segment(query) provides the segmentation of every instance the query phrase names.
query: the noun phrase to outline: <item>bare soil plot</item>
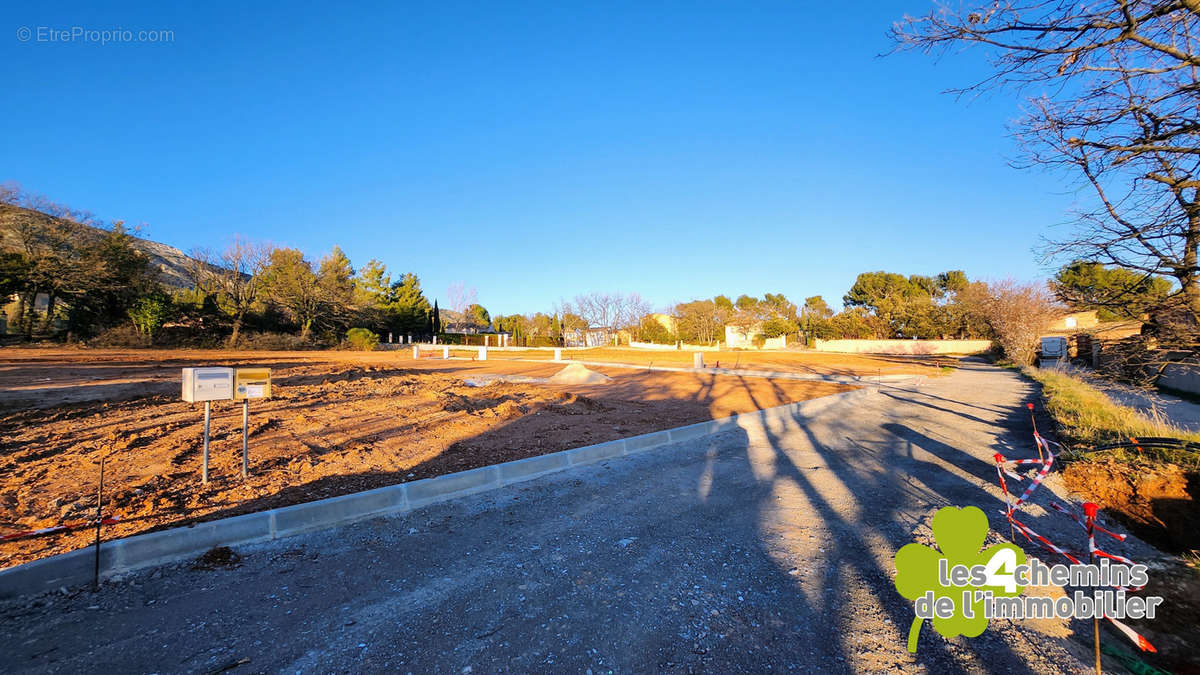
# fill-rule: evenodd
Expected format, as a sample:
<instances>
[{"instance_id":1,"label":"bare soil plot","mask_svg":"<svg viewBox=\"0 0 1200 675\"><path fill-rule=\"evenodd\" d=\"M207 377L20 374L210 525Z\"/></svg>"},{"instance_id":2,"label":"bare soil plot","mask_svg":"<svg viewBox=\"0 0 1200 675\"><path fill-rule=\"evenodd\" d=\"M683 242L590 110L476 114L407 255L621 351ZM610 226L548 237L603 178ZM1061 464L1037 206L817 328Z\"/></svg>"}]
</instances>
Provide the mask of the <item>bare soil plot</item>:
<instances>
[{"instance_id":1,"label":"bare soil plot","mask_svg":"<svg viewBox=\"0 0 1200 675\"><path fill-rule=\"evenodd\" d=\"M845 391L851 387L830 383L622 369L600 369L615 379L604 385L495 384L484 387L466 387L463 378L481 374L515 374L547 378L562 365L505 361L413 360L410 352L341 353L331 352L270 353L36 350L7 350L0 355L0 534L92 517L99 460L105 456L107 514L119 516L119 524L104 528L108 538L308 501L570 448ZM240 477L241 405L227 402L214 403L209 485L200 484L202 406L179 401L179 367L201 365L265 365L273 368L276 398L251 403L251 477ZM92 533L82 531L0 544L0 568L88 545Z\"/></svg>"},{"instance_id":2,"label":"bare soil plot","mask_svg":"<svg viewBox=\"0 0 1200 675\"><path fill-rule=\"evenodd\" d=\"M942 365L950 365L956 362L952 357L910 357L886 355L845 354L799 351L724 350L704 353L705 366L749 370L764 370L817 375L849 375L906 374L937 375ZM693 352L685 350L652 350L621 348L591 348L587 349L563 349L563 359L591 362L619 363L644 366L651 365L679 367L691 367L693 363ZM493 350L488 351L488 359L529 359L548 360L553 358L552 350Z\"/></svg>"}]
</instances>

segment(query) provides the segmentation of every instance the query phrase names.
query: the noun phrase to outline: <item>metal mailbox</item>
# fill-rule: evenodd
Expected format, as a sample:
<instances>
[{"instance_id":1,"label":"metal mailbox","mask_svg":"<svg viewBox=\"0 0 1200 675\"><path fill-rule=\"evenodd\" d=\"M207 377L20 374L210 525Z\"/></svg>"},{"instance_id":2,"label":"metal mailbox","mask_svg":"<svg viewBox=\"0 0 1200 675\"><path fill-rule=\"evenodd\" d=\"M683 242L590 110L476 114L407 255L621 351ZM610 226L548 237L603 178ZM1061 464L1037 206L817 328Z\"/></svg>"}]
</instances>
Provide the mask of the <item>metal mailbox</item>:
<instances>
[{"instance_id":1,"label":"metal mailbox","mask_svg":"<svg viewBox=\"0 0 1200 675\"><path fill-rule=\"evenodd\" d=\"M234 369L225 367L182 368L182 397L184 401L193 402L220 400L230 400L234 398Z\"/></svg>"},{"instance_id":2,"label":"metal mailbox","mask_svg":"<svg viewBox=\"0 0 1200 675\"><path fill-rule=\"evenodd\" d=\"M269 368L238 368L234 373L233 399L237 400L271 398L271 377Z\"/></svg>"}]
</instances>

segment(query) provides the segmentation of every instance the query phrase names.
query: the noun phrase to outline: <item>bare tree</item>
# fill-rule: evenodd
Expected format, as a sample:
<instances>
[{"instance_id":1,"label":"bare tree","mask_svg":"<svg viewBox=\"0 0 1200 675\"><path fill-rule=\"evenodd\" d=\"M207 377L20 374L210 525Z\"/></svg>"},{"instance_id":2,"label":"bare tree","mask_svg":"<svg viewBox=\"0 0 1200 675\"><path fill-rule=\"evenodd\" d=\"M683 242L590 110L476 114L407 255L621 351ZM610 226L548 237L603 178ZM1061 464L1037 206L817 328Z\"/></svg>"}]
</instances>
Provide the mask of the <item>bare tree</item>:
<instances>
[{"instance_id":1,"label":"bare tree","mask_svg":"<svg viewBox=\"0 0 1200 675\"><path fill-rule=\"evenodd\" d=\"M474 304L476 304L476 289L473 287L467 287L461 282L453 282L447 289L448 308L457 315L454 319L461 324L471 323L467 316L468 309Z\"/></svg>"},{"instance_id":2,"label":"bare tree","mask_svg":"<svg viewBox=\"0 0 1200 675\"><path fill-rule=\"evenodd\" d=\"M1200 107L1196 104L1200 83L1200 0L1106 0L1084 3L1061 0L1017 0L993 2L976 1L961 9L940 5L923 18L906 17L891 30L898 48L943 53L957 47L978 46L987 51L995 72L985 80L953 91L961 93L1006 86L1032 92L1026 115L1013 130L1022 150L1021 166L1061 170L1079 183L1091 197L1077 210L1074 229L1069 236L1048 242L1046 254L1114 264L1149 276L1159 274L1177 279L1180 299L1194 318L1200 315L1200 176Z\"/></svg>"},{"instance_id":3,"label":"bare tree","mask_svg":"<svg viewBox=\"0 0 1200 675\"><path fill-rule=\"evenodd\" d=\"M263 292L263 271L267 267L273 247L268 244L253 242L235 235L233 242L219 253L204 249L193 251L192 256L196 261L193 272L198 286L203 291L216 294L220 303L233 319L233 329L228 343L230 347L237 345L246 315L258 303Z\"/></svg>"},{"instance_id":4,"label":"bare tree","mask_svg":"<svg viewBox=\"0 0 1200 675\"><path fill-rule=\"evenodd\" d=\"M576 296L573 303L573 311L583 318L591 328L604 330L607 343L612 341L613 331L618 331L635 324L650 311L650 305L636 293L593 292ZM572 305L566 303L562 313L571 313Z\"/></svg>"},{"instance_id":5,"label":"bare tree","mask_svg":"<svg viewBox=\"0 0 1200 675\"><path fill-rule=\"evenodd\" d=\"M968 310L977 314L991 327L1007 358L1015 364L1026 365L1033 363L1037 352L1039 339L1048 325L1066 310L1056 302L1045 284L1039 282L1031 283L1021 283L1010 280L988 282L974 282L961 292L964 304Z\"/></svg>"},{"instance_id":6,"label":"bare tree","mask_svg":"<svg viewBox=\"0 0 1200 675\"><path fill-rule=\"evenodd\" d=\"M618 329L626 329L639 325L643 317L651 313L652 308L649 302L636 293L629 293L619 297L615 316L614 327Z\"/></svg>"}]
</instances>

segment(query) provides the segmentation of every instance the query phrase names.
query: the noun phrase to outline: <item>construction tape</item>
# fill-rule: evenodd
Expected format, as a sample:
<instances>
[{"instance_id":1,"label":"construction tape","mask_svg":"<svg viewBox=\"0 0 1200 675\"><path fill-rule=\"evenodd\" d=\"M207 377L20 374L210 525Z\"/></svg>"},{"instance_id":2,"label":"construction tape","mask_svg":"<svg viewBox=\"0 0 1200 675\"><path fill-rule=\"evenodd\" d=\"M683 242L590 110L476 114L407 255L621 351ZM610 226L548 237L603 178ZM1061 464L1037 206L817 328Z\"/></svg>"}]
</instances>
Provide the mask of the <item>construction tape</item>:
<instances>
[{"instance_id":1,"label":"construction tape","mask_svg":"<svg viewBox=\"0 0 1200 675\"><path fill-rule=\"evenodd\" d=\"M1086 531L1087 525L1085 521L1068 508L1055 502L1050 502L1050 507L1070 517L1074 520ZM1105 528L1097 523L1093 522L1093 527L1098 530L1122 542L1126 541L1127 535L1113 532Z\"/></svg>"},{"instance_id":2,"label":"construction tape","mask_svg":"<svg viewBox=\"0 0 1200 675\"><path fill-rule=\"evenodd\" d=\"M1065 558L1075 564L1082 564L1083 555L1066 550L1031 529L1016 517L1017 510L1026 503L1048 474L1055 460L1055 448L1063 449L1063 445L1040 436L1034 420L1034 439L1040 451L1044 452L1044 459L1031 459L1009 460L999 453L993 455L997 471L998 479L1006 504L1005 514L1015 533L1019 531L1027 540ZM1097 555L1132 567L1134 562L1122 556L1106 552L1095 544L1095 531L1100 531L1122 542L1126 540L1126 535L1113 532L1097 524L1098 508L1092 503L1085 504L1082 518L1072 510L1051 500L1049 507L1070 517L1086 531L1088 539L1088 555L1093 561ZM1041 467L1021 495L1014 501L1009 493L1005 475L1018 481L1024 478L1006 466L1037 465ZM1157 652L1156 648L1141 635L1127 625L1111 617L1105 616L1107 620L1140 649L1149 652ZM1140 591L1143 587L1113 586L1118 591ZM1028 403L1028 408L1033 416L1033 403ZM1137 439L1131 439L1136 445Z\"/></svg>"},{"instance_id":3,"label":"construction tape","mask_svg":"<svg viewBox=\"0 0 1200 675\"><path fill-rule=\"evenodd\" d=\"M0 536L0 541L12 541L74 530L77 529L99 525L111 525L115 524L119 521L119 517L107 517L99 520L79 521L33 530L22 531Z\"/></svg>"}]
</instances>

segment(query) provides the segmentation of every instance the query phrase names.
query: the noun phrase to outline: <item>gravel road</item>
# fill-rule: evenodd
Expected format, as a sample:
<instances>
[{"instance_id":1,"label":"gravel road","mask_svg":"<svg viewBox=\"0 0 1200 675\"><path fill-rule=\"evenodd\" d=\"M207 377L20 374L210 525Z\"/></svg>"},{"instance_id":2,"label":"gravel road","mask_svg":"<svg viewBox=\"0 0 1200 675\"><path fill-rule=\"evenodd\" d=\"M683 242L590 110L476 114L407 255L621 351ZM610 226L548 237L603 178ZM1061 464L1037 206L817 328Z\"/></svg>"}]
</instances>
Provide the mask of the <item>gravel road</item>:
<instances>
[{"instance_id":1,"label":"gravel road","mask_svg":"<svg viewBox=\"0 0 1200 675\"><path fill-rule=\"evenodd\" d=\"M892 587L894 551L913 540L928 541L932 513L942 505L977 505L1004 531L991 453L1024 458L1034 453L1025 403L1034 394L1030 385L1009 371L968 363L954 375L902 387L885 387L859 403L839 405L807 425L738 430L399 517L380 518L331 531L243 548L238 566L199 570L185 564L144 572L105 585L101 592L71 591L0 606L0 671L71 672L644 672L653 671L752 672L775 671L1086 672L1091 624L997 621L979 638L945 640L926 627L915 657L904 649L913 609ZM1034 530L1053 536L1076 536L1074 523L1035 508L1026 520ZM1128 552L1145 560L1158 554L1136 544Z\"/></svg>"}]
</instances>

